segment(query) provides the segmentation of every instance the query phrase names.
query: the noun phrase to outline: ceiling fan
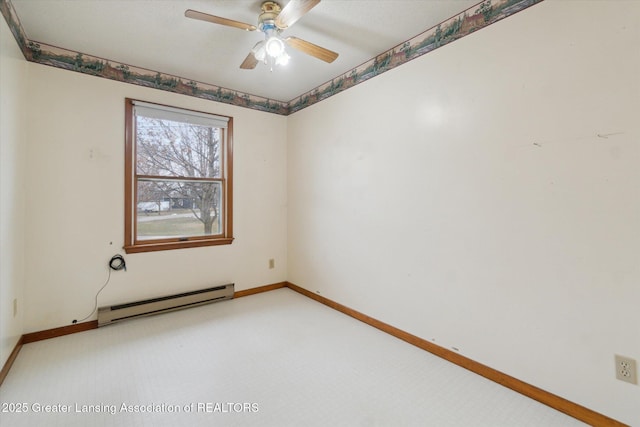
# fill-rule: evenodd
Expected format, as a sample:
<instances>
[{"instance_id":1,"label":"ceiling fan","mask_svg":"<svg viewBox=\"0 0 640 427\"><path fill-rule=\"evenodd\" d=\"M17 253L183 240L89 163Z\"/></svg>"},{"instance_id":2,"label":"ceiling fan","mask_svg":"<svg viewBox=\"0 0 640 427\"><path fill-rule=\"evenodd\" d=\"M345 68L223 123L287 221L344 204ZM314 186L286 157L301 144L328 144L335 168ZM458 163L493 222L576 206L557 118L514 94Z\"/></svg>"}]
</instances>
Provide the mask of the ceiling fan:
<instances>
[{"instance_id":1,"label":"ceiling fan","mask_svg":"<svg viewBox=\"0 0 640 427\"><path fill-rule=\"evenodd\" d=\"M271 66L275 65L286 65L289 59L285 49L285 44L304 53L329 63L334 61L338 57L337 53L302 39L291 36L284 38L280 34L290 27L299 19L318 4L321 0L292 0L283 8L275 1L266 1L262 3L257 26L188 9L184 12L186 17L241 29L248 31L253 31L257 30L265 34L265 39L257 43L251 50L240 66L241 69L254 69L259 62L271 62Z\"/></svg>"}]
</instances>

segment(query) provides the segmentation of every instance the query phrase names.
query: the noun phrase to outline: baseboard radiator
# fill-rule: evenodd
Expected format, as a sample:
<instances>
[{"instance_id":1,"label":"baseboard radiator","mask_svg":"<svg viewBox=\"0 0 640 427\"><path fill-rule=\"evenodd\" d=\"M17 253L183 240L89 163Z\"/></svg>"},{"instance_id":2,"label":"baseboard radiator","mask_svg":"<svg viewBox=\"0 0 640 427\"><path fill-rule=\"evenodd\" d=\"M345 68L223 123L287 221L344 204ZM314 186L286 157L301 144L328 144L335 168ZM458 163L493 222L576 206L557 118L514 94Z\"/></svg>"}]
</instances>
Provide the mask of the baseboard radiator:
<instances>
[{"instance_id":1,"label":"baseboard radiator","mask_svg":"<svg viewBox=\"0 0 640 427\"><path fill-rule=\"evenodd\" d=\"M100 327L122 321L144 316L152 315L211 303L225 300L232 299L234 294L234 284L228 284L226 285L161 297L132 302L123 304L101 307L98 309L98 326Z\"/></svg>"}]
</instances>

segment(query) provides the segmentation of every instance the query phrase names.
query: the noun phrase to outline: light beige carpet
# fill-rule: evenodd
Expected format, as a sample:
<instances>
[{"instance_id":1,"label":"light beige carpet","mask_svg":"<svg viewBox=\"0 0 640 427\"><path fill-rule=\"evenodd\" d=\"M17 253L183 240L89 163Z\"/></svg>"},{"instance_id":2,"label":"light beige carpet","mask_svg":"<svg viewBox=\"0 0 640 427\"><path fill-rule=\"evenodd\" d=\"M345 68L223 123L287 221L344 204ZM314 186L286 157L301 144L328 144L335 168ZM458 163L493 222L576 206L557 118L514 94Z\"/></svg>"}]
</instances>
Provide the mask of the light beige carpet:
<instances>
[{"instance_id":1,"label":"light beige carpet","mask_svg":"<svg viewBox=\"0 0 640 427\"><path fill-rule=\"evenodd\" d=\"M305 426L468 426L477 427L576 426L585 424L434 356L287 289L265 293L181 311L125 322L90 331L24 345L0 391L0 423L3 427L36 426L258 426L262 427Z\"/></svg>"}]
</instances>

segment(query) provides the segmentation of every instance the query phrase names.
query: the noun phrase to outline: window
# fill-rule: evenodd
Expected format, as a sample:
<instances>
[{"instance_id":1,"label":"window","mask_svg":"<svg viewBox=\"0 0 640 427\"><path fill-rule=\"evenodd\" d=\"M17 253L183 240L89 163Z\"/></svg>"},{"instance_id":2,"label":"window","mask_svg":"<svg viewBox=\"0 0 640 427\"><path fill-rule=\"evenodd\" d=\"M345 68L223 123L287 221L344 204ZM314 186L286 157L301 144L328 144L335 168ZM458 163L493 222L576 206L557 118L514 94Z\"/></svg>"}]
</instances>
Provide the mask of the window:
<instances>
[{"instance_id":1,"label":"window","mask_svg":"<svg viewBox=\"0 0 640 427\"><path fill-rule=\"evenodd\" d=\"M226 244L232 243L232 118L176 108L134 100L126 99L125 110L125 251L129 253Z\"/></svg>"}]
</instances>

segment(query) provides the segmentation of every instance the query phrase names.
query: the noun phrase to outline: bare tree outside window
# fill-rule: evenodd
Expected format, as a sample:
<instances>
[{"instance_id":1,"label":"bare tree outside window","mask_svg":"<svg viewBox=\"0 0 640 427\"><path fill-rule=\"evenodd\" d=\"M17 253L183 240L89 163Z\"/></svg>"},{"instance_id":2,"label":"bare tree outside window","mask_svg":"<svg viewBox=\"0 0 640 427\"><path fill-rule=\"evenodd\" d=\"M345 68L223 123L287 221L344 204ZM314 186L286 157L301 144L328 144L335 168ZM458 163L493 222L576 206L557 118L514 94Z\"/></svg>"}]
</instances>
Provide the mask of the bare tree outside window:
<instances>
[{"instance_id":1,"label":"bare tree outside window","mask_svg":"<svg viewBox=\"0 0 640 427\"><path fill-rule=\"evenodd\" d=\"M211 178L221 178L220 157L220 129L199 125L138 116L136 126L137 158L137 174L142 176L157 177ZM219 234L220 200L220 186L215 182L176 180L166 180L159 178L139 178L138 189L138 203L147 206L152 203L158 206L154 209L159 216L164 212L182 208L190 210L193 216L202 223L202 235ZM166 230L167 235L173 234L170 230Z\"/></svg>"}]
</instances>

